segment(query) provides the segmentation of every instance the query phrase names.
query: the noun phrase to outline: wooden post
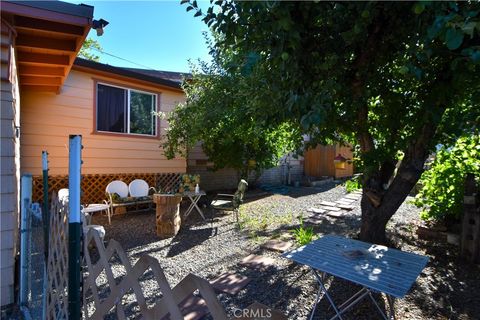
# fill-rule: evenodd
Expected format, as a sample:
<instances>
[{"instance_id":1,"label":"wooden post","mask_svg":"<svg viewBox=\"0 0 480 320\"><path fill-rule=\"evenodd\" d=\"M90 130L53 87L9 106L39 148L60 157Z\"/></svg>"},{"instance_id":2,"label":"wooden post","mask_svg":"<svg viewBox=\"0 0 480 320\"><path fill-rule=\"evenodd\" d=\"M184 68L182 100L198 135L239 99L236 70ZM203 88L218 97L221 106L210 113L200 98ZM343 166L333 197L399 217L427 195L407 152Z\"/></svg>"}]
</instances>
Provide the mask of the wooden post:
<instances>
[{"instance_id":1,"label":"wooden post","mask_svg":"<svg viewBox=\"0 0 480 320\"><path fill-rule=\"evenodd\" d=\"M180 209L180 204L182 197L178 195L158 194L153 194L153 200L156 205L156 221L157 235L162 238L167 238L175 236L178 232L180 228L181 224Z\"/></svg>"},{"instance_id":2,"label":"wooden post","mask_svg":"<svg viewBox=\"0 0 480 320\"><path fill-rule=\"evenodd\" d=\"M461 248L461 254L468 260L475 263L480 263L480 218L479 193L479 189L475 182L474 174L468 174L466 178L464 198L464 211L462 227Z\"/></svg>"}]
</instances>

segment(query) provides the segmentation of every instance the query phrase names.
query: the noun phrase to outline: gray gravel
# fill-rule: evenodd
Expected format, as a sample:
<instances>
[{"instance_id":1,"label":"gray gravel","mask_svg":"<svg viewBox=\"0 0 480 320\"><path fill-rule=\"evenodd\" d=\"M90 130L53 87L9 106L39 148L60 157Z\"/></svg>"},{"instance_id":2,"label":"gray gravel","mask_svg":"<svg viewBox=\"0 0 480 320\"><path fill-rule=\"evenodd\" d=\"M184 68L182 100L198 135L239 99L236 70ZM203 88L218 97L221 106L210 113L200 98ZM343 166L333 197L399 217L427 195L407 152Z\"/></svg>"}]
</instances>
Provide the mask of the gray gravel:
<instances>
[{"instance_id":1,"label":"gray gravel","mask_svg":"<svg viewBox=\"0 0 480 320\"><path fill-rule=\"evenodd\" d=\"M175 285L190 272L210 280L227 271L231 271L248 276L253 280L236 296L221 293L218 297L231 316L235 308L243 308L256 301L282 311L290 319L307 319L314 301L317 285L308 269L281 258L279 254L261 249L257 242L248 238L247 233L236 229L232 215L216 215L214 222L204 222L194 213L183 223L180 233L172 239L159 240L155 232L155 213L132 213L113 217L112 226L108 226L104 217L94 217L94 223L106 225L106 240L114 239L120 242L133 264L142 254L148 254L158 259L171 286ZM415 227L419 222L419 210L406 200L386 228L398 248L432 256L432 260L419 278L410 294L396 302L396 319L444 319L448 318L473 319L480 313L478 295L480 287L479 269L459 262L453 267L442 255L456 249L436 244L436 253L432 254L430 245L416 239ZM307 209L316 206L322 201L337 201L347 193L344 188L331 183L318 188L292 188L289 195L273 195L247 200L244 210L254 215L267 210L279 215L292 213L296 216L308 217ZM361 213L358 200L355 207L343 220L323 216L320 224L313 225L315 232L319 235L334 233L354 238L358 233ZM236 264L244 257L252 253L262 254L276 259L276 265L261 272L242 267ZM357 287L345 281L330 278L329 282L333 297L341 301L354 293ZM374 306L367 302L346 314L345 319L378 319ZM148 273L141 282L150 303L162 295ZM329 319L334 313L323 298L318 307L315 319ZM299 224L297 218L295 223L266 230L265 236L284 234ZM477 290L468 300L464 288ZM445 292L445 288L453 286L458 289L454 292ZM462 301L471 301L471 305L462 307ZM453 269L453 275L444 274L446 269ZM132 304L128 312L133 314L136 307ZM459 268L466 271L461 273Z\"/></svg>"}]
</instances>

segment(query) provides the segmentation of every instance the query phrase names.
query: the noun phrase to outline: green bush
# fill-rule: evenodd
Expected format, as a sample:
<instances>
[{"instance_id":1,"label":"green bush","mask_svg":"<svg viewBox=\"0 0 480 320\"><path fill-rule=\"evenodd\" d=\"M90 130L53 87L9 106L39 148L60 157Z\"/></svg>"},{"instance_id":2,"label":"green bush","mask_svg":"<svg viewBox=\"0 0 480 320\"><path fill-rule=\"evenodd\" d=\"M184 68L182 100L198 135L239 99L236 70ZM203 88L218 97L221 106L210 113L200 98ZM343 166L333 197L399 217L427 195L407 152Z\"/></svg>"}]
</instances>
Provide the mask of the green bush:
<instances>
[{"instance_id":1,"label":"green bush","mask_svg":"<svg viewBox=\"0 0 480 320\"><path fill-rule=\"evenodd\" d=\"M359 176L353 178L348 180L344 183L346 190L348 193L352 192L356 190L362 189L362 187Z\"/></svg>"},{"instance_id":2,"label":"green bush","mask_svg":"<svg viewBox=\"0 0 480 320\"><path fill-rule=\"evenodd\" d=\"M478 178L480 175L480 134L463 136L457 140L453 146L443 146L437 151L435 159L428 170L424 172L420 180L420 185L422 186L413 203L417 206L423 208L421 214L421 218L425 220L439 220L448 216L457 218L461 215L462 209L464 186L464 180L467 173L472 173Z\"/></svg>"}]
</instances>

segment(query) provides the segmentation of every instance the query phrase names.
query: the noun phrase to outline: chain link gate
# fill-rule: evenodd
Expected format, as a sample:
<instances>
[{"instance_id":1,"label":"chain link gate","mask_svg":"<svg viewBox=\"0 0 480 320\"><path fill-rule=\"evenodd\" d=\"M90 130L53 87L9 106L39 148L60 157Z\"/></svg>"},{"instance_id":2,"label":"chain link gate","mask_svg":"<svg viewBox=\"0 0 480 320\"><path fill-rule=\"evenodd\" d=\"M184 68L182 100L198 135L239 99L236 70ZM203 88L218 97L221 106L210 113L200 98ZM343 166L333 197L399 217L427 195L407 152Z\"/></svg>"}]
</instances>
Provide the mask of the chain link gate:
<instances>
[{"instance_id":1,"label":"chain link gate","mask_svg":"<svg viewBox=\"0 0 480 320\"><path fill-rule=\"evenodd\" d=\"M47 287L46 257L44 243L44 226L45 222L42 216L42 212L38 203L31 203L32 175L24 175L21 179L21 226L20 281L20 291L19 296L21 309L26 319L45 319L46 305L45 295Z\"/></svg>"}]
</instances>

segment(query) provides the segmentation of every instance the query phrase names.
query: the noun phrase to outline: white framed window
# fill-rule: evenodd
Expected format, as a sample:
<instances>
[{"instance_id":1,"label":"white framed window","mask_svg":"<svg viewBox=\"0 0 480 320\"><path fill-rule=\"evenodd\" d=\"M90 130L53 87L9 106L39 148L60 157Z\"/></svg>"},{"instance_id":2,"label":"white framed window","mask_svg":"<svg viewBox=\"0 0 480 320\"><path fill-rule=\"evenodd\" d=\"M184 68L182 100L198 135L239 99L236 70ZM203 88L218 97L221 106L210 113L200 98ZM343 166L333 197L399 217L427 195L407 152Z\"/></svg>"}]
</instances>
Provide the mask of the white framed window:
<instances>
[{"instance_id":1,"label":"white framed window","mask_svg":"<svg viewBox=\"0 0 480 320\"><path fill-rule=\"evenodd\" d=\"M97 82L96 85L96 131L101 132L120 133L127 134L153 136L157 136L157 120L154 113L157 111L157 105L158 95L154 93Z\"/></svg>"}]
</instances>

